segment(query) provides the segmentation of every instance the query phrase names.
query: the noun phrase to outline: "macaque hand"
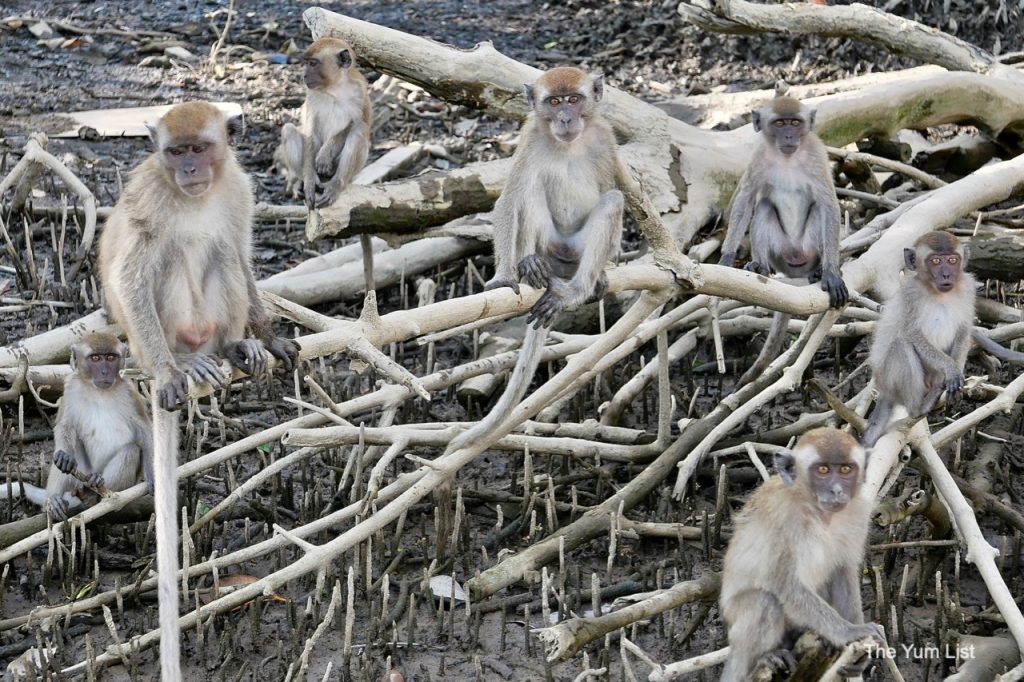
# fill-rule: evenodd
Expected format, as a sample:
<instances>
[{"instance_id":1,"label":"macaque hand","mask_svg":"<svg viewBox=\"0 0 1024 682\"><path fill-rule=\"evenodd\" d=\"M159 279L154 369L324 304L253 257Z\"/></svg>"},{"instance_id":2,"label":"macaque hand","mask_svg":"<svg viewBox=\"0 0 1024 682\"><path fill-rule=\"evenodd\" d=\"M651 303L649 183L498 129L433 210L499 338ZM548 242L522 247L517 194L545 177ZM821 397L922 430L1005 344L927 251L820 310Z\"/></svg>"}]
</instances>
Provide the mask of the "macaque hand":
<instances>
[{"instance_id":1,"label":"macaque hand","mask_svg":"<svg viewBox=\"0 0 1024 682\"><path fill-rule=\"evenodd\" d=\"M270 355L263 343L256 339L244 339L231 344L226 348L225 355L232 365L250 376L262 374L266 371Z\"/></svg>"},{"instance_id":2,"label":"macaque hand","mask_svg":"<svg viewBox=\"0 0 1024 682\"><path fill-rule=\"evenodd\" d=\"M183 367L186 374L198 383L207 383L215 387L222 388L230 385L231 377L226 375L219 362L212 356L199 352L195 353L179 354L175 356L178 365Z\"/></svg>"},{"instance_id":3,"label":"macaque hand","mask_svg":"<svg viewBox=\"0 0 1024 682\"><path fill-rule=\"evenodd\" d=\"M158 394L158 402L161 408L168 411L175 411L183 407L188 398L188 382L186 374L175 367L169 367L162 374L157 376Z\"/></svg>"},{"instance_id":4,"label":"macaque hand","mask_svg":"<svg viewBox=\"0 0 1024 682\"><path fill-rule=\"evenodd\" d=\"M964 387L965 382L964 375L958 370L951 371L947 371L945 378L945 389L948 393L948 397L952 397L960 393Z\"/></svg>"},{"instance_id":5,"label":"macaque hand","mask_svg":"<svg viewBox=\"0 0 1024 682\"><path fill-rule=\"evenodd\" d=\"M489 291L500 288L507 287L512 288L517 295L520 294L520 287L518 282L512 279L495 277L484 284L484 291Z\"/></svg>"},{"instance_id":6,"label":"macaque hand","mask_svg":"<svg viewBox=\"0 0 1024 682\"><path fill-rule=\"evenodd\" d=\"M320 177L331 177L335 171L337 158L332 152L331 145L325 145L320 148L317 154L315 161L315 166L317 173Z\"/></svg>"},{"instance_id":7,"label":"macaque hand","mask_svg":"<svg viewBox=\"0 0 1024 682\"><path fill-rule=\"evenodd\" d=\"M307 210L312 211L316 205L316 183L303 181L302 186L302 192Z\"/></svg>"},{"instance_id":8,"label":"macaque hand","mask_svg":"<svg viewBox=\"0 0 1024 682\"><path fill-rule=\"evenodd\" d=\"M848 290L842 278L835 273L827 273L822 277L821 284L821 288L828 293L830 302L830 307L836 309L844 307L847 303L849 299L849 295Z\"/></svg>"},{"instance_id":9,"label":"macaque hand","mask_svg":"<svg viewBox=\"0 0 1024 682\"><path fill-rule=\"evenodd\" d=\"M535 328L550 327L552 326L557 315L565 308L565 304L562 298L549 290L544 293L531 309L527 319L527 324L532 324Z\"/></svg>"},{"instance_id":10,"label":"macaque hand","mask_svg":"<svg viewBox=\"0 0 1024 682\"><path fill-rule=\"evenodd\" d=\"M322 194L314 201L317 208L322 208L328 206L333 205L337 199L340 192L340 188L337 182L328 182L325 186Z\"/></svg>"},{"instance_id":11,"label":"macaque hand","mask_svg":"<svg viewBox=\"0 0 1024 682\"><path fill-rule=\"evenodd\" d=\"M751 261L746 264L744 269L759 275L768 276L770 275L770 268L765 264L755 261Z\"/></svg>"},{"instance_id":12,"label":"macaque hand","mask_svg":"<svg viewBox=\"0 0 1024 682\"><path fill-rule=\"evenodd\" d=\"M65 522L68 518L69 506L63 495L55 495L48 498L45 510L52 519Z\"/></svg>"},{"instance_id":13,"label":"macaque hand","mask_svg":"<svg viewBox=\"0 0 1024 682\"><path fill-rule=\"evenodd\" d=\"M54 454L53 458L53 462L57 469L63 473L71 476L77 467L77 465L74 456L59 448Z\"/></svg>"},{"instance_id":14,"label":"macaque hand","mask_svg":"<svg viewBox=\"0 0 1024 682\"><path fill-rule=\"evenodd\" d=\"M101 489L106 487L105 480L101 474L94 473L89 476L89 479L86 485L91 488L96 489Z\"/></svg>"},{"instance_id":15,"label":"macaque hand","mask_svg":"<svg viewBox=\"0 0 1024 682\"><path fill-rule=\"evenodd\" d=\"M539 289L547 287L552 276L550 269L545 259L535 254L532 254L523 258L517 266L517 273L520 279L525 282L531 287Z\"/></svg>"},{"instance_id":16,"label":"macaque hand","mask_svg":"<svg viewBox=\"0 0 1024 682\"><path fill-rule=\"evenodd\" d=\"M718 265L726 267L735 267L735 254L725 254L723 253L718 261Z\"/></svg>"},{"instance_id":17,"label":"macaque hand","mask_svg":"<svg viewBox=\"0 0 1024 682\"><path fill-rule=\"evenodd\" d=\"M299 352L302 348L296 341L281 337L274 337L268 341L264 341L263 344L267 352L281 362L282 368L286 371L291 371L297 364Z\"/></svg>"}]
</instances>

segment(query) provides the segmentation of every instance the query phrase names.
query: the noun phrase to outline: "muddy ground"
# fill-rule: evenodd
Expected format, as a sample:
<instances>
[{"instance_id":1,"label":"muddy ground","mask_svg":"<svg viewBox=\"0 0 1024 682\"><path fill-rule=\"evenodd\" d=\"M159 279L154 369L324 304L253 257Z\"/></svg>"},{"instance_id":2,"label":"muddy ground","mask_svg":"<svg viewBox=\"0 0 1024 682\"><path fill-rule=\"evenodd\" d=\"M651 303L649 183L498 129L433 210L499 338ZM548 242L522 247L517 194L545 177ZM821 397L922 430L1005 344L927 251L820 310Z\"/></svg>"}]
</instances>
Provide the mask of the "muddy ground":
<instances>
[{"instance_id":1,"label":"muddy ground","mask_svg":"<svg viewBox=\"0 0 1024 682\"><path fill-rule=\"evenodd\" d=\"M0 9L0 104L0 177L12 167L30 131L63 131L61 112L160 104L200 98L239 102L245 111L246 130L237 147L240 160L255 179L258 202L293 203L269 167L280 124L295 117L303 95L296 55L310 40L299 15L308 4L269 0L242 2L213 68L205 62L224 25L226 2L46 2L14 0ZM326 2L328 9L463 47L488 39L504 54L541 68L572 63L605 72L609 83L653 102L684 95L769 87L780 77L795 85L912 65L879 49L840 39L715 36L681 24L671 2L440 2ZM389 656L410 680L573 680L582 668L580 660L548 667L528 628L541 626L538 587L525 611L519 586L496 595L513 603L472 618L437 610L418 582L436 555L432 504L413 508L402 538L381 535L373 544L371 580L398 555L390 576L392 607L412 592L420 596L413 624L405 608L396 631L380 626L380 588L363 593L365 553L352 552L328 570L327 591L336 576L344 586L348 566L357 567L355 653L345 666L340 616L312 653L308 679L321 679L330 663L332 679L379 680ZM323 615L323 604L306 614L308 596L318 591L312 578L286 587L281 600L252 604L186 636L187 680L280 680ZM11 281L0 318L0 343L9 343L75 319L96 307L93 261L66 287L60 286L51 247L52 219L12 217L5 206L1 213L23 264L28 231L37 268L27 285L8 252L0 254L0 282ZM97 527L75 572L46 567L46 551L17 561L3 579L0 618L25 614L34 604L58 602L90 591L95 559L103 589L134 582L146 569L154 547L145 523ZM623 540L610 573L605 538L574 551L563 576L570 604L579 614L589 607L590 573L624 593L663 587L719 568L725 543L712 527L704 541ZM509 520L528 517L523 504L504 497L523 494L523 460L495 452L460 473L468 513L450 570L461 582L494 563L499 551L524 547L549 529L510 528ZM270 523L298 526L330 506L350 453L333 449L274 479L235 519L196 537L196 554L224 553L268 537ZM517 125L424 97L417 108L441 114L430 118L399 106L375 132L371 160L397 144L415 140L443 145L448 155L427 157L407 173L503 156ZM1021 4L988 0L873 2L953 33L986 49L1004 53L1024 49ZM938 629L993 635L1001 630L984 612L988 599L975 574L948 556L938 568L956 579L958 605L936 626L934 579L906 600L904 643L936 644ZM291 391L286 381L241 389L223 407L225 419L197 415L184 440L190 458L296 414L279 399ZM84 180L104 207L115 203L123 175L150 152L146 139L50 140L50 149ZM694 605L657 618L631 634L631 639L661 662L673 661L725 645L717 607ZM55 411L26 400L22 420L12 404L1 405L3 464L11 478L42 482L52 449L50 423ZM308 244L301 224L261 223L256 226L255 275L263 278L340 244L332 240ZM582 504L601 499L636 472L629 466L592 465L538 457L533 471L578 486ZM731 387L708 369L714 351L703 347L673 375L677 403L704 415ZM632 513L637 519L699 523L703 514L715 512L715 469L709 464L685 505L668 504L668 484ZM230 480L243 480L282 451L271 447L184 486L191 510L219 502ZM85 632L100 650L110 637L99 615L63 621L57 660L67 666L86 656ZM370 389L372 379L354 375L343 361L306 366L337 402ZM113 614L122 640L155 626L155 597L144 595L139 603L130 598ZM783 424L821 405L797 392L751 420L751 430ZM401 413L397 419L466 419L467 409L449 392ZM1024 593L1019 545L1001 524L989 521L985 530L1008 550L1007 579L1016 595ZM922 552L872 552L870 563L884 567L889 591L898 589L902 565L924 562ZM155 653L149 650L101 674L103 679L156 679ZM68 44L43 44L16 17L51 19L83 29L56 31ZM0 662L47 637L38 629L0 632ZM920 657L900 661L906 680L938 679L951 662ZM461 263L433 272L441 297L464 294L465 268ZM735 511L758 478L752 467L731 467L729 497ZM616 641L589 649L594 667L611 663L610 679L624 679ZM294 550L239 566L236 572L261 576L296 559ZM645 428L657 407L649 390L625 417L622 425ZM438 347L438 362L455 364L470 358L470 343L456 340ZM198 57L192 62L166 59L156 40L170 38ZM416 374L423 374L425 354L412 343L398 349L400 359ZM394 287L380 293L382 313L402 307L410 292ZM61 193L60 184L45 180L33 202L50 206ZM566 419L595 415L600 396L573 404ZM331 303L317 309L329 315L358 315L359 303ZM602 396L640 366L636 357L612 374ZM3 523L35 512L23 504L0 506ZM922 538L928 526L920 519L900 529L901 539ZM836 359L830 355L817 362L819 374L834 385ZM878 602L872 580L865 580L865 603L873 614ZM1020 508L1020 483L1007 486L1008 501ZM741 360L751 352L738 344L727 348L729 357ZM489 277L490 258L481 254L473 262ZM862 359L867 344L840 349ZM500 505L506 532L494 538ZM1019 413L1003 425L1019 435ZM1008 461L1003 472L1020 474L1020 462ZM910 490L921 481L908 473L903 485ZM717 680L717 667L696 679ZM646 666L635 661L638 679L646 676ZM876 530L872 542L887 540L886 531Z\"/></svg>"}]
</instances>

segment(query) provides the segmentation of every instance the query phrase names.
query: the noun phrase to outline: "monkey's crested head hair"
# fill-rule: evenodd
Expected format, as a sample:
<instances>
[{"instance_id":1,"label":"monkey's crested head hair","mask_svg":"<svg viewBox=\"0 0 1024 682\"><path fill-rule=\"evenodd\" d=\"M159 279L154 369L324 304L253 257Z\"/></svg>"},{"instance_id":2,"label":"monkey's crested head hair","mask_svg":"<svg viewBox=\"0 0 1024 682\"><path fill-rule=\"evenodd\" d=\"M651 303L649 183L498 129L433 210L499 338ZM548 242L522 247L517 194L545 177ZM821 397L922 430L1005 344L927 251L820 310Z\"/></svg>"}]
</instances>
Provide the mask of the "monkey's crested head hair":
<instances>
[{"instance_id":1,"label":"monkey's crested head hair","mask_svg":"<svg viewBox=\"0 0 1024 682\"><path fill-rule=\"evenodd\" d=\"M226 118L219 108L208 102L200 101L178 104L173 107L160 119L159 126L172 137L183 135L194 134L199 130L206 128L212 122L218 122L222 127L225 123Z\"/></svg>"},{"instance_id":2,"label":"monkey's crested head hair","mask_svg":"<svg viewBox=\"0 0 1024 682\"><path fill-rule=\"evenodd\" d=\"M794 116L800 113L802 109L802 105L800 101L791 97L785 96L781 96L771 100L771 109L776 114L784 116Z\"/></svg>"},{"instance_id":3,"label":"monkey's crested head hair","mask_svg":"<svg viewBox=\"0 0 1024 682\"><path fill-rule=\"evenodd\" d=\"M589 78L587 73L577 67L557 67L549 70L540 76L536 82L538 89L542 95L550 95L559 96L577 93Z\"/></svg>"},{"instance_id":4,"label":"monkey's crested head hair","mask_svg":"<svg viewBox=\"0 0 1024 682\"><path fill-rule=\"evenodd\" d=\"M806 447L814 448L822 459L839 459L862 448L856 439L848 433L830 427L820 427L806 432L796 443L794 450L800 450Z\"/></svg>"},{"instance_id":5,"label":"monkey's crested head hair","mask_svg":"<svg viewBox=\"0 0 1024 682\"><path fill-rule=\"evenodd\" d=\"M122 353L122 342L115 336L110 334L99 332L95 332L87 335L80 340L76 346L80 346L87 347L91 352L103 354L114 352Z\"/></svg>"},{"instance_id":6,"label":"monkey's crested head hair","mask_svg":"<svg viewBox=\"0 0 1024 682\"><path fill-rule=\"evenodd\" d=\"M961 242L956 236L948 232L940 231L933 231L925 234L918 238L914 244L915 247L924 246L936 253L942 254L949 253L947 254L957 253L961 247Z\"/></svg>"},{"instance_id":7,"label":"monkey's crested head hair","mask_svg":"<svg viewBox=\"0 0 1024 682\"><path fill-rule=\"evenodd\" d=\"M348 50L351 56L354 58L354 51L349 43L341 38L333 37L323 37L313 42L304 52L304 57L309 58L314 57L322 53L329 52L339 53L344 50Z\"/></svg>"}]
</instances>

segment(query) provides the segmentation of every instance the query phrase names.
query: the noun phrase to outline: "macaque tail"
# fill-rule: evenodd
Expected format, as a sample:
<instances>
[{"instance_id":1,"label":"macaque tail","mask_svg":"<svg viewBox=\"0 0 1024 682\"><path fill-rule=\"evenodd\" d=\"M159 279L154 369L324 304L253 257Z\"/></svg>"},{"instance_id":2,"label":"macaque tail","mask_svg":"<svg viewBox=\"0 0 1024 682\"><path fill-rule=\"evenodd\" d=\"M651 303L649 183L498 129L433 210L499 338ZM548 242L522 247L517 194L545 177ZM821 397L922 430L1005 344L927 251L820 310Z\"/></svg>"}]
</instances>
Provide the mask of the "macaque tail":
<instances>
[{"instance_id":1,"label":"macaque tail","mask_svg":"<svg viewBox=\"0 0 1024 682\"><path fill-rule=\"evenodd\" d=\"M539 364L548 333L548 328L528 325L519 357L504 392L487 416L451 441L446 452L452 452L467 446L494 428L508 415L509 411L523 399Z\"/></svg>"},{"instance_id":2,"label":"macaque tail","mask_svg":"<svg viewBox=\"0 0 1024 682\"><path fill-rule=\"evenodd\" d=\"M179 595L177 585L179 566L177 550L178 544L177 496L178 480L177 462L178 458L178 413L165 411L158 404L159 392L155 386L151 389L154 438L154 463L157 557L161 679L167 681L181 680L179 606Z\"/></svg>"},{"instance_id":3,"label":"macaque tail","mask_svg":"<svg viewBox=\"0 0 1024 682\"><path fill-rule=\"evenodd\" d=\"M37 506L43 507L47 500L46 490L33 485L16 481L12 481L9 486L6 484L0 484L0 500L12 498L24 497ZM78 503L78 497L68 496L74 499Z\"/></svg>"},{"instance_id":4,"label":"macaque tail","mask_svg":"<svg viewBox=\"0 0 1024 682\"><path fill-rule=\"evenodd\" d=\"M1017 365L1024 365L1024 353L1014 351L1004 347L975 328L972 332L972 338L979 347L986 352L1004 361Z\"/></svg>"}]
</instances>

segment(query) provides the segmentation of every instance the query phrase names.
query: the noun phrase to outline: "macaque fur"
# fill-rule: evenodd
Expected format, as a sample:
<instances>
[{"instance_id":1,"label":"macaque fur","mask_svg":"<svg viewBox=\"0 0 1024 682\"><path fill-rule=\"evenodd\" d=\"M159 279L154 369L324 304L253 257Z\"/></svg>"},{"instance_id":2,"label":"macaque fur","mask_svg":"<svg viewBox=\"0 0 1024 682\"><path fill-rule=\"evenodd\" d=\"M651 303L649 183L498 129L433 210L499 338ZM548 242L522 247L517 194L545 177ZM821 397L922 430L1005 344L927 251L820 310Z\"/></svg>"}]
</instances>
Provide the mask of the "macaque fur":
<instances>
[{"instance_id":1,"label":"macaque fur","mask_svg":"<svg viewBox=\"0 0 1024 682\"><path fill-rule=\"evenodd\" d=\"M275 162L281 169L285 179L285 191L295 197L301 181L306 205L311 210L333 204L343 189L351 184L356 175L364 166L368 157L372 127L372 111L366 80L356 67L355 54L348 42L338 38L324 37L314 42L303 55L306 98L300 111L301 127L286 122L281 131L281 142L274 155ZM361 241L367 292L374 289L372 244L369 235L361 234ZM317 196L317 187L323 187L323 192Z\"/></svg>"},{"instance_id":2,"label":"macaque fur","mask_svg":"<svg viewBox=\"0 0 1024 682\"><path fill-rule=\"evenodd\" d=\"M531 309L521 354L503 395L485 419L452 441L448 450L458 449L491 429L525 393L537 367L546 337L559 312L601 298L608 287L603 267L619 255L624 199L617 185L617 174L622 171L613 132L596 108L603 95L603 78L571 67L557 67L542 74L535 84L523 86L530 113L523 127L508 181L493 210L495 273L484 288L512 287L518 294L520 280L545 292Z\"/></svg>"},{"instance_id":3,"label":"macaque fur","mask_svg":"<svg viewBox=\"0 0 1024 682\"><path fill-rule=\"evenodd\" d=\"M99 243L99 269L108 311L127 334L132 351L157 379L161 407L168 410L178 408L187 400L187 374L197 381L223 385L228 381L211 353L222 355L248 374L264 370L270 353L290 369L297 356L297 344L275 336L256 289L250 265L254 201L251 183L229 147L229 136L236 128L212 103L194 102L174 106L151 131L157 150L132 172L123 193L108 219ZM243 339L247 325L256 338Z\"/></svg>"},{"instance_id":4,"label":"macaque fur","mask_svg":"<svg viewBox=\"0 0 1024 682\"><path fill-rule=\"evenodd\" d=\"M196 102L174 105L150 131L157 148L130 176L124 192L111 213L99 242L99 268L108 311L127 334L131 348L155 378L153 397L156 520L161 679L181 680L177 587L177 482L178 430L176 410L188 400L188 377L221 386L229 382L210 352L226 356L235 366L250 374L264 371L271 354L290 370L297 358L298 344L275 336L257 293L250 263L254 201L251 180L240 167L228 142L237 125L210 103ZM243 338L247 326L256 338Z\"/></svg>"},{"instance_id":5,"label":"macaque fur","mask_svg":"<svg viewBox=\"0 0 1024 682\"><path fill-rule=\"evenodd\" d=\"M742 238L749 232L751 259L745 269L764 275L776 272L792 278L808 277L812 282L820 280L822 288L828 293L831 307L842 308L848 300L848 291L839 268L840 212L825 147L813 131L816 111L789 97L777 97L771 103L752 112L753 129L763 137L739 183L730 205L728 228L719 264L733 267ZM788 315L777 313L758 359L739 381L742 385L761 373L780 351L789 319Z\"/></svg>"},{"instance_id":6,"label":"macaque fur","mask_svg":"<svg viewBox=\"0 0 1024 682\"><path fill-rule=\"evenodd\" d=\"M144 479L153 488L152 429L147 408L133 384L119 376L124 364L127 348L120 340L109 334L93 333L71 347L72 374L66 379L54 428L54 457L46 484L47 512L59 519L67 518L68 509L66 494L70 493L80 498L86 497L85 485L71 473L76 470L91 476L90 487L106 487L114 491L124 490Z\"/></svg>"},{"instance_id":7,"label":"macaque fur","mask_svg":"<svg viewBox=\"0 0 1024 682\"><path fill-rule=\"evenodd\" d=\"M719 605L728 628L730 654L721 679L725 682L745 680L758 659L779 649L790 631L810 629L837 647L867 636L885 642L878 626L863 623L859 578L873 501L861 493L868 454L849 434L830 428L818 428L803 434L792 451L776 453L776 467L779 473L756 490L737 517L725 560Z\"/></svg>"}]
</instances>

